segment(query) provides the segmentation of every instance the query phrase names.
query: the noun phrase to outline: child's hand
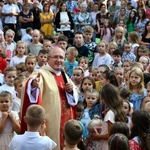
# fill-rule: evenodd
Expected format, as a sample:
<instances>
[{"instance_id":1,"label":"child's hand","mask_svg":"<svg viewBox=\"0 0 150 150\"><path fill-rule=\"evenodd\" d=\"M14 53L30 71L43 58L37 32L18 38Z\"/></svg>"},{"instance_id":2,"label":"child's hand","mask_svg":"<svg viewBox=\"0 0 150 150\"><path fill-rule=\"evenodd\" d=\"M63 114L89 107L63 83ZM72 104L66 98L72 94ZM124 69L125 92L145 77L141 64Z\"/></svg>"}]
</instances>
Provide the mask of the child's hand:
<instances>
[{"instance_id":1,"label":"child's hand","mask_svg":"<svg viewBox=\"0 0 150 150\"><path fill-rule=\"evenodd\" d=\"M11 111L9 111L8 114L9 118L12 119L13 119L13 115Z\"/></svg>"},{"instance_id":2,"label":"child's hand","mask_svg":"<svg viewBox=\"0 0 150 150\"><path fill-rule=\"evenodd\" d=\"M96 134L100 134L101 132L101 127L96 127L98 126L94 127L93 129Z\"/></svg>"},{"instance_id":3,"label":"child's hand","mask_svg":"<svg viewBox=\"0 0 150 150\"><path fill-rule=\"evenodd\" d=\"M40 127L38 131L42 137L43 136L45 135L46 125L44 122Z\"/></svg>"},{"instance_id":4,"label":"child's hand","mask_svg":"<svg viewBox=\"0 0 150 150\"><path fill-rule=\"evenodd\" d=\"M2 118L5 118L5 120L8 116L8 112L2 112Z\"/></svg>"},{"instance_id":5,"label":"child's hand","mask_svg":"<svg viewBox=\"0 0 150 150\"><path fill-rule=\"evenodd\" d=\"M91 139L96 140L100 140L100 134L98 133L91 133L90 135Z\"/></svg>"}]
</instances>

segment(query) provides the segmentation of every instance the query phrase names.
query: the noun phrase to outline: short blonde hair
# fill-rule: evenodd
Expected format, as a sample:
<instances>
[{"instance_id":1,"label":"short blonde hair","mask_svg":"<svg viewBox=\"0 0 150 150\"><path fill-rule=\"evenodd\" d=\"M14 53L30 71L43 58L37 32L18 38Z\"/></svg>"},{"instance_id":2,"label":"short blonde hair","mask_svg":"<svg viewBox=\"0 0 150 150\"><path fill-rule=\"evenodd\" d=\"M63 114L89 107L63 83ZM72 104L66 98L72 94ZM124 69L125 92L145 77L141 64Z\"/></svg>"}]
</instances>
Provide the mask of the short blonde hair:
<instances>
[{"instance_id":1,"label":"short blonde hair","mask_svg":"<svg viewBox=\"0 0 150 150\"><path fill-rule=\"evenodd\" d=\"M42 122L43 121L44 121L46 115L45 114L45 110L42 106L35 104L32 105L27 108L27 109L25 117L26 117L26 122L30 127L35 128L39 127Z\"/></svg>"},{"instance_id":2,"label":"short blonde hair","mask_svg":"<svg viewBox=\"0 0 150 150\"><path fill-rule=\"evenodd\" d=\"M78 55L78 51L75 47L71 46L73 47L70 47L66 50L70 52L68 53L74 54L76 57Z\"/></svg>"},{"instance_id":3,"label":"short blonde hair","mask_svg":"<svg viewBox=\"0 0 150 150\"><path fill-rule=\"evenodd\" d=\"M32 36L34 34L38 34L39 39L40 37L40 31L36 29L34 29L33 32Z\"/></svg>"},{"instance_id":4,"label":"short blonde hair","mask_svg":"<svg viewBox=\"0 0 150 150\"><path fill-rule=\"evenodd\" d=\"M15 35L15 32L13 30L9 29L8 29L5 34L6 35L10 34L9 35L11 34L14 38Z\"/></svg>"},{"instance_id":5,"label":"short blonde hair","mask_svg":"<svg viewBox=\"0 0 150 150\"><path fill-rule=\"evenodd\" d=\"M90 131L92 131L93 128L97 125L98 125L102 124L102 120L100 120L100 118L97 114L96 116L95 114L94 119L91 120L88 125L87 129Z\"/></svg>"}]
</instances>

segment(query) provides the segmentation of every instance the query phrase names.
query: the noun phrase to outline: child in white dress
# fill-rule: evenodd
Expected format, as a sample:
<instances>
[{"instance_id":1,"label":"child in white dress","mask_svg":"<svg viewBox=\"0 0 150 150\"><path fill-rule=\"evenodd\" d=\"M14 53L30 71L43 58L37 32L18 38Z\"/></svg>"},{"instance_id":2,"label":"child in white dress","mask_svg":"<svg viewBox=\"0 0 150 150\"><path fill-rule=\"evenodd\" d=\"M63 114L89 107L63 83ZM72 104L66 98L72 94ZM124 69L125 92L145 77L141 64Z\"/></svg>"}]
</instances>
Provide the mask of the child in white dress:
<instances>
[{"instance_id":1,"label":"child in white dress","mask_svg":"<svg viewBox=\"0 0 150 150\"><path fill-rule=\"evenodd\" d=\"M112 59L110 55L107 53L108 49L108 45L106 41L102 41L97 44L97 48L98 54L95 55L93 62L92 68L93 68L97 67L101 65L105 65L110 66L111 64Z\"/></svg>"},{"instance_id":2,"label":"child in white dress","mask_svg":"<svg viewBox=\"0 0 150 150\"><path fill-rule=\"evenodd\" d=\"M17 97L16 96L16 94L14 86L14 80L17 76L17 72L16 68L12 66L8 66L5 70L4 73L5 85L4 83L1 87L0 85L0 93L3 91L7 91L11 93L13 98Z\"/></svg>"},{"instance_id":3,"label":"child in white dress","mask_svg":"<svg viewBox=\"0 0 150 150\"><path fill-rule=\"evenodd\" d=\"M23 62L25 62L25 60L27 56L26 57L27 51L27 45L22 41L18 41L16 45L15 54L15 56L11 58L9 66L10 65L11 66L15 66L20 63Z\"/></svg>"},{"instance_id":4,"label":"child in white dress","mask_svg":"<svg viewBox=\"0 0 150 150\"><path fill-rule=\"evenodd\" d=\"M19 133L20 131L19 117L17 113L18 112L12 111L10 110L10 106L12 102L12 97L10 93L6 91L4 91L0 93L0 150L9 150L9 147L8 146L10 142L14 135L14 131L15 133Z\"/></svg>"}]
</instances>

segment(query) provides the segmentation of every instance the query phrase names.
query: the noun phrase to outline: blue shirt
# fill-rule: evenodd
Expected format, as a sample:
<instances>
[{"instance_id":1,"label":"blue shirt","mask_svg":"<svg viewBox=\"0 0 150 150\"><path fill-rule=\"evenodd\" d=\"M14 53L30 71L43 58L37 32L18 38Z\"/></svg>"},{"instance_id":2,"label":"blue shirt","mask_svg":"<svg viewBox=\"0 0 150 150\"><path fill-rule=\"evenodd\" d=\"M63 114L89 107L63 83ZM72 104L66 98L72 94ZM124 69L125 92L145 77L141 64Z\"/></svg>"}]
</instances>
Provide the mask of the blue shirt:
<instances>
[{"instance_id":1,"label":"blue shirt","mask_svg":"<svg viewBox=\"0 0 150 150\"><path fill-rule=\"evenodd\" d=\"M86 139L87 135L88 137L89 132L87 128L89 123L91 120L89 113L89 110L88 109L84 109L84 110L81 120L80 120L83 125L85 129L85 133L84 137L85 135L84 139Z\"/></svg>"},{"instance_id":2,"label":"blue shirt","mask_svg":"<svg viewBox=\"0 0 150 150\"><path fill-rule=\"evenodd\" d=\"M72 1L67 1L66 3L67 9L68 11L73 12L76 7L77 9L77 2L75 1L70 0Z\"/></svg>"},{"instance_id":3,"label":"blue shirt","mask_svg":"<svg viewBox=\"0 0 150 150\"><path fill-rule=\"evenodd\" d=\"M133 104L134 110L140 109L142 100L147 94L147 90L145 88L142 94L142 95L137 94L139 93L134 93L130 95L129 101Z\"/></svg>"},{"instance_id":4,"label":"blue shirt","mask_svg":"<svg viewBox=\"0 0 150 150\"><path fill-rule=\"evenodd\" d=\"M70 63L67 59L67 62L66 60L64 64L65 66L67 75L70 77L72 76L73 70L77 65L78 67L78 62L76 60L74 63Z\"/></svg>"},{"instance_id":5,"label":"blue shirt","mask_svg":"<svg viewBox=\"0 0 150 150\"><path fill-rule=\"evenodd\" d=\"M136 58L136 56L131 52L128 53L124 52L122 56L122 62L126 61L124 60L129 60L133 62L135 62Z\"/></svg>"}]
</instances>

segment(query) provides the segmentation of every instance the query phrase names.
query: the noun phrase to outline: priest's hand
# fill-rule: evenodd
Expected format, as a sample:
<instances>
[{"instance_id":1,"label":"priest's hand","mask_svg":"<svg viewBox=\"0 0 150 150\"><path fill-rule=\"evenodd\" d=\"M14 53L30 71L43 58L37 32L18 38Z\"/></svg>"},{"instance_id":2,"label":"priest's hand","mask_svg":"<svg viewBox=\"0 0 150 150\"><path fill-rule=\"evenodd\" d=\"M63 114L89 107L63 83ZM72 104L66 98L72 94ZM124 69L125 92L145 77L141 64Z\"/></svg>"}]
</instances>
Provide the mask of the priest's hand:
<instances>
[{"instance_id":1,"label":"priest's hand","mask_svg":"<svg viewBox=\"0 0 150 150\"><path fill-rule=\"evenodd\" d=\"M35 79L34 78L31 84L32 88L40 88L40 74L39 72Z\"/></svg>"},{"instance_id":2,"label":"priest's hand","mask_svg":"<svg viewBox=\"0 0 150 150\"><path fill-rule=\"evenodd\" d=\"M66 90L68 93L72 93L73 91L73 85L70 83L66 83L65 88L66 86Z\"/></svg>"}]
</instances>

